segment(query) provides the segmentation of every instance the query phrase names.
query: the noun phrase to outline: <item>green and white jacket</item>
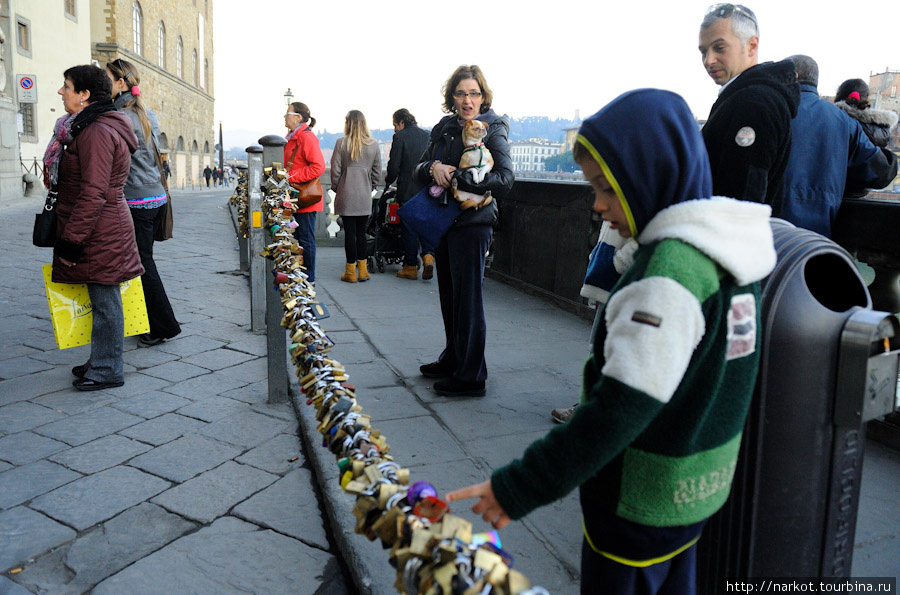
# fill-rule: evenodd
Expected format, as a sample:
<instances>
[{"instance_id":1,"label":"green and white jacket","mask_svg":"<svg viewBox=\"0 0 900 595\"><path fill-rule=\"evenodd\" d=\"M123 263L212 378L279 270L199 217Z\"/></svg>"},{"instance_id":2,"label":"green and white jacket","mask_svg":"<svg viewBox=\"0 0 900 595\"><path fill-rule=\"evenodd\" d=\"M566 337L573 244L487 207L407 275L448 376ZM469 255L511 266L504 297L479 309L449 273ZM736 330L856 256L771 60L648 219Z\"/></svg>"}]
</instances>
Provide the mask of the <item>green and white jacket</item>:
<instances>
[{"instance_id":1,"label":"green and white jacket","mask_svg":"<svg viewBox=\"0 0 900 595\"><path fill-rule=\"evenodd\" d=\"M530 446L521 458L492 473L492 488L507 514L516 519L580 486L586 534L596 549L605 551L619 547L602 535L611 517L638 526L669 528L692 526L705 520L723 505L729 493L744 425L759 365L759 281L771 272L776 262L767 206L719 197L678 203L659 212L641 232L633 263L613 289L595 334L593 351L585 364L581 405L570 420Z\"/></svg>"}]
</instances>

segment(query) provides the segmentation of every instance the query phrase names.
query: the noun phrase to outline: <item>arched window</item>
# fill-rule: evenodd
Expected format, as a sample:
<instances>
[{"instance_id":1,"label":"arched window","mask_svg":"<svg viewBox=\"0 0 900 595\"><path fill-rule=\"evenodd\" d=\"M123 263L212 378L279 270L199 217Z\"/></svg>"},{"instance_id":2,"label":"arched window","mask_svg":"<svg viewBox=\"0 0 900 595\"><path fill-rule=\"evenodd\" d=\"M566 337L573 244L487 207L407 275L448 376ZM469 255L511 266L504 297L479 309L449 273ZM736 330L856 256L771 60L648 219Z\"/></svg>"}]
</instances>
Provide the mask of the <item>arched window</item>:
<instances>
[{"instance_id":1,"label":"arched window","mask_svg":"<svg viewBox=\"0 0 900 595\"><path fill-rule=\"evenodd\" d=\"M185 149L185 145L184 140L182 136L179 136L176 143L176 151L183 152Z\"/></svg>"},{"instance_id":2,"label":"arched window","mask_svg":"<svg viewBox=\"0 0 900 595\"><path fill-rule=\"evenodd\" d=\"M158 139L159 141L159 150L167 150L169 149L167 136L165 132L161 132Z\"/></svg>"},{"instance_id":3,"label":"arched window","mask_svg":"<svg viewBox=\"0 0 900 595\"><path fill-rule=\"evenodd\" d=\"M191 150L193 153L197 153L198 151L198 144L196 140L192 141Z\"/></svg>"},{"instance_id":4,"label":"arched window","mask_svg":"<svg viewBox=\"0 0 900 595\"><path fill-rule=\"evenodd\" d=\"M136 0L133 3L133 51L138 55L142 55L142 11L139 2Z\"/></svg>"},{"instance_id":5,"label":"arched window","mask_svg":"<svg viewBox=\"0 0 900 595\"><path fill-rule=\"evenodd\" d=\"M165 70L166 36L164 21L160 21L158 27L158 65Z\"/></svg>"},{"instance_id":6,"label":"arched window","mask_svg":"<svg viewBox=\"0 0 900 595\"><path fill-rule=\"evenodd\" d=\"M205 58L203 68L203 79L204 83L203 88L209 91L209 68L208 59Z\"/></svg>"},{"instance_id":7,"label":"arched window","mask_svg":"<svg viewBox=\"0 0 900 595\"><path fill-rule=\"evenodd\" d=\"M179 36L177 41L176 48L176 74L178 78L183 78L183 42L181 36Z\"/></svg>"},{"instance_id":8,"label":"arched window","mask_svg":"<svg viewBox=\"0 0 900 595\"><path fill-rule=\"evenodd\" d=\"M206 141L204 144L204 153L209 153L209 141Z\"/></svg>"},{"instance_id":9,"label":"arched window","mask_svg":"<svg viewBox=\"0 0 900 595\"><path fill-rule=\"evenodd\" d=\"M197 52L195 48L192 52L192 82L196 87L198 84L198 71L197 56Z\"/></svg>"}]
</instances>

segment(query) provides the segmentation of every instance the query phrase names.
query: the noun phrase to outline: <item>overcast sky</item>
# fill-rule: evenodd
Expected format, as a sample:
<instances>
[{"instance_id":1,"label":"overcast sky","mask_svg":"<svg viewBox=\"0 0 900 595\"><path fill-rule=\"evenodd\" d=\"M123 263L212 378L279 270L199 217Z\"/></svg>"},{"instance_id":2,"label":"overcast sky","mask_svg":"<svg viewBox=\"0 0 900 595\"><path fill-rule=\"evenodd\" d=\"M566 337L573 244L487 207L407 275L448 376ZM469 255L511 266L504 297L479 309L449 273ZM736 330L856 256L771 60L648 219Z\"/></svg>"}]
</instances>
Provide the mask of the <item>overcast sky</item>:
<instances>
[{"instance_id":1,"label":"overcast sky","mask_svg":"<svg viewBox=\"0 0 900 595\"><path fill-rule=\"evenodd\" d=\"M307 103L318 122L315 130L342 131L345 112L357 108L366 115L370 128L390 128L392 111L406 106L426 128L433 126L442 115L440 87L458 64L481 65L494 94L494 110L515 117L543 115L553 118L572 118L578 109L583 119L626 90L649 86L669 89L684 96L697 118L705 119L719 89L702 69L698 48L699 25L709 3L648 0L603 3L580 0L448 2L441 3L417 0L313 0L255 0L249 3L220 0L215 3L215 120L224 124L226 148L234 145L227 132L241 130L283 134L284 93L289 86L296 101ZM812 56L820 65L820 94L832 94L842 80L900 68L900 2L889 0L834 4L804 0L756 0L745 4L755 11L760 22L760 61L778 60L798 52Z\"/></svg>"}]
</instances>

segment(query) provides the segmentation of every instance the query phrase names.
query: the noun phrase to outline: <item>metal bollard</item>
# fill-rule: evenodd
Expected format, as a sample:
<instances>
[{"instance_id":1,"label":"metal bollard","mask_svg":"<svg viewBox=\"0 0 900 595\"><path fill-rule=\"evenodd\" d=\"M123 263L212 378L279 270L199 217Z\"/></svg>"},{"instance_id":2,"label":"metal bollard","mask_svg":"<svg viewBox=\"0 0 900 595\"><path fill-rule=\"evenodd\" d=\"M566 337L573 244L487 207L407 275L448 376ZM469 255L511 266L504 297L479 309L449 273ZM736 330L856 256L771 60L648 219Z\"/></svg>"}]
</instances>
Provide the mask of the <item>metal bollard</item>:
<instances>
[{"instance_id":1,"label":"metal bollard","mask_svg":"<svg viewBox=\"0 0 900 595\"><path fill-rule=\"evenodd\" d=\"M250 251L250 255L257 255L266 247L266 238L265 231L262 227L262 215L261 211L263 171L262 158L263 149L257 144L246 148L248 160L248 208ZM265 327L267 269L266 260L261 257L252 257L250 264L251 308L251 330L255 332L262 332Z\"/></svg>"},{"instance_id":2,"label":"metal bollard","mask_svg":"<svg viewBox=\"0 0 900 595\"><path fill-rule=\"evenodd\" d=\"M283 316L283 308L278 290L271 287L266 287L266 309L268 384L268 403L275 403L288 401L287 350L285 330L281 325L281 320ZM265 167L271 167L273 162L281 162L286 141L284 137L275 135L269 135L258 139L263 148L262 155L262 161ZM266 260L267 281L273 280L274 261Z\"/></svg>"}]
</instances>

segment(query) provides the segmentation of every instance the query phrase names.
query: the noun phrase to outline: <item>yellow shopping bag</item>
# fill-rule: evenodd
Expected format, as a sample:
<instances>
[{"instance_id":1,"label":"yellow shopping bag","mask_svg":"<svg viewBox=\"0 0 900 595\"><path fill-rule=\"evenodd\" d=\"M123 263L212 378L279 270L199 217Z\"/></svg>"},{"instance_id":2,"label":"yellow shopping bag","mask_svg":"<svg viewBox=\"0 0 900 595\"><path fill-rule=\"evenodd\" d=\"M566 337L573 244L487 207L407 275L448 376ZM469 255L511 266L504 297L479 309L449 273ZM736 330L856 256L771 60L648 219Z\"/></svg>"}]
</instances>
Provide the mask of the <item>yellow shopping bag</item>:
<instances>
[{"instance_id":1,"label":"yellow shopping bag","mask_svg":"<svg viewBox=\"0 0 900 595\"><path fill-rule=\"evenodd\" d=\"M48 264L42 267L50 312L56 341L59 348L64 349L91 343L92 311L86 284L72 284L56 283L52 281L52 265ZM120 284L125 328L124 336L132 336L149 332L149 323L140 276L134 279Z\"/></svg>"}]
</instances>

